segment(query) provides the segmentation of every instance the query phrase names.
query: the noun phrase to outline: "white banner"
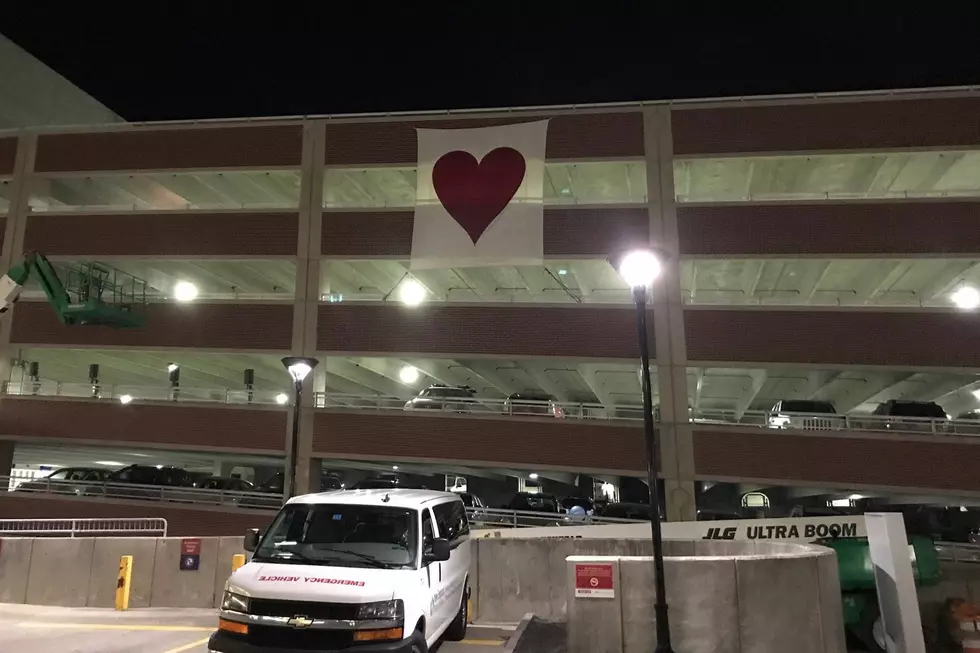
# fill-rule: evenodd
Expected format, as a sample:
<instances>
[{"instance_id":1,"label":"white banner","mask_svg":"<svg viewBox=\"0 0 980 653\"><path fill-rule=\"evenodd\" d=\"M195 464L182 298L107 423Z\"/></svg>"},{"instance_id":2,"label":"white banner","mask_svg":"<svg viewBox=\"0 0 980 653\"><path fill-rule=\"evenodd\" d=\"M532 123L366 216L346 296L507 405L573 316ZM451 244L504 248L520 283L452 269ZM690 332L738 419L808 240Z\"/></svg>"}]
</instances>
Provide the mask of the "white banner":
<instances>
[{"instance_id":1,"label":"white banner","mask_svg":"<svg viewBox=\"0 0 980 653\"><path fill-rule=\"evenodd\" d=\"M838 517L815 517L679 522L666 522L662 524L663 539L678 540L755 540L805 543L828 537L862 537L866 535L864 516L842 516ZM474 530L476 537L531 538L578 538L599 539L610 538L633 539L647 539L651 537L650 523L603 525L575 525L570 519L567 526L551 527Z\"/></svg>"},{"instance_id":2,"label":"white banner","mask_svg":"<svg viewBox=\"0 0 980 653\"><path fill-rule=\"evenodd\" d=\"M543 207L544 167L548 120L494 127L446 130L418 129L417 189L411 259L411 269L517 265L540 266L543 260Z\"/></svg>"}]
</instances>

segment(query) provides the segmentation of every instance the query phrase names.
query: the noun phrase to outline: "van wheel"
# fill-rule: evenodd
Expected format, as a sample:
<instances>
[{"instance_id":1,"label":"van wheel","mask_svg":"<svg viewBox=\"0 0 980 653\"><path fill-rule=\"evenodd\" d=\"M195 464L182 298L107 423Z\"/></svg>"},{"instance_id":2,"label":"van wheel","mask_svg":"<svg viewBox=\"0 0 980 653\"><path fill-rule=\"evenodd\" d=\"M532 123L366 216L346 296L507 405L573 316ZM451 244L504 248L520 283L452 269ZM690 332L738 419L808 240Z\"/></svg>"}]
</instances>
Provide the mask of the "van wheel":
<instances>
[{"instance_id":1,"label":"van wheel","mask_svg":"<svg viewBox=\"0 0 980 653\"><path fill-rule=\"evenodd\" d=\"M425 638L422 632L416 631L410 639L410 653L428 653L429 650L426 643Z\"/></svg>"},{"instance_id":2,"label":"van wheel","mask_svg":"<svg viewBox=\"0 0 980 653\"><path fill-rule=\"evenodd\" d=\"M444 639L448 641L459 641L464 640L467 632L468 612L468 589L464 587L460 606L454 619L445 632Z\"/></svg>"}]
</instances>

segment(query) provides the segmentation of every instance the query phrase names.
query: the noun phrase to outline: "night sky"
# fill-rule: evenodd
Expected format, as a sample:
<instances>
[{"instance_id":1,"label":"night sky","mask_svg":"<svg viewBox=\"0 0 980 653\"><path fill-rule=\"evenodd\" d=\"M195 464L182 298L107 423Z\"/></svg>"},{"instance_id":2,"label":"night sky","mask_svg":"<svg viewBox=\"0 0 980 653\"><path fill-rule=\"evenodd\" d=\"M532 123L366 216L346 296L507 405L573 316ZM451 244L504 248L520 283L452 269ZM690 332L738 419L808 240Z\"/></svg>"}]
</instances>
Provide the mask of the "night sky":
<instances>
[{"instance_id":1,"label":"night sky","mask_svg":"<svg viewBox=\"0 0 980 653\"><path fill-rule=\"evenodd\" d=\"M80 3L73 10L45 1L12 0L3 10L0 31L129 121L539 105L980 84L980 12L941 2L912 4L925 15L897 16L897 3L805 3L813 12L789 8L797 3L675 3L680 9L643 12L623 8L667 3L526 0L522 2L457 1L443 14L437 2L308 3L326 9L297 11L300 2ZM739 7L739 14L712 11L716 7ZM885 11L854 8L874 4Z\"/></svg>"}]
</instances>

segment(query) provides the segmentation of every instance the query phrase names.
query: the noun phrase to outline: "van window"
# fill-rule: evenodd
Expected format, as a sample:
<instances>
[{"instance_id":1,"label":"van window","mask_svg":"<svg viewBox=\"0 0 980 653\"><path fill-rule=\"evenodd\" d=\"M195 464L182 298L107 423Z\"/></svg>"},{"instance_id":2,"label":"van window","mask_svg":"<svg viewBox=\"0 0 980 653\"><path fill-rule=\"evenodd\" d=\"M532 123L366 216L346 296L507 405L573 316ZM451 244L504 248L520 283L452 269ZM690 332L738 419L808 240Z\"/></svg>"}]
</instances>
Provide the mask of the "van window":
<instances>
[{"instance_id":1,"label":"van window","mask_svg":"<svg viewBox=\"0 0 980 653\"><path fill-rule=\"evenodd\" d=\"M422 535L424 548L427 548L431 543L434 538L434 530L430 511L427 509L423 509L422 526Z\"/></svg>"},{"instance_id":2,"label":"van window","mask_svg":"<svg viewBox=\"0 0 980 653\"><path fill-rule=\"evenodd\" d=\"M439 536L450 541L456 540L469 533L468 523L465 511L465 507L461 501L455 501L439 504L433 507L439 532Z\"/></svg>"},{"instance_id":3,"label":"van window","mask_svg":"<svg viewBox=\"0 0 980 653\"><path fill-rule=\"evenodd\" d=\"M253 561L349 567L414 568L418 549L417 534L418 514L415 510L394 507L347 504L289 504L279 512L254 555Z\"/></svg>"}]
</instances>

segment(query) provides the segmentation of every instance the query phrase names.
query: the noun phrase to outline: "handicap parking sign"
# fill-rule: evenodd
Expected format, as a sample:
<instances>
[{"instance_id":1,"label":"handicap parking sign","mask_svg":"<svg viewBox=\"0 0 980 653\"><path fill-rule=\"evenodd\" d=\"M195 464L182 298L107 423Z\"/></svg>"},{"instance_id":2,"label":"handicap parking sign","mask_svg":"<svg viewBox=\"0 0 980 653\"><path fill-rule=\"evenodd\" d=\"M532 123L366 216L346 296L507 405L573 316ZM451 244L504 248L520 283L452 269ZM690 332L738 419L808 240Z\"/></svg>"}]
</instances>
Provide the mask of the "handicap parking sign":
<instances>
[{"instance_id":1,"label":"handicap parking sign","mask_svg":"<svg viewBox=\"0 0 980 653\"><path fill-rule=\"evenodd\" d=\"M199 570L200 560L200 555L181 555L180 569L184 571L195 571Z\"/></svg>"}]
</instances>

